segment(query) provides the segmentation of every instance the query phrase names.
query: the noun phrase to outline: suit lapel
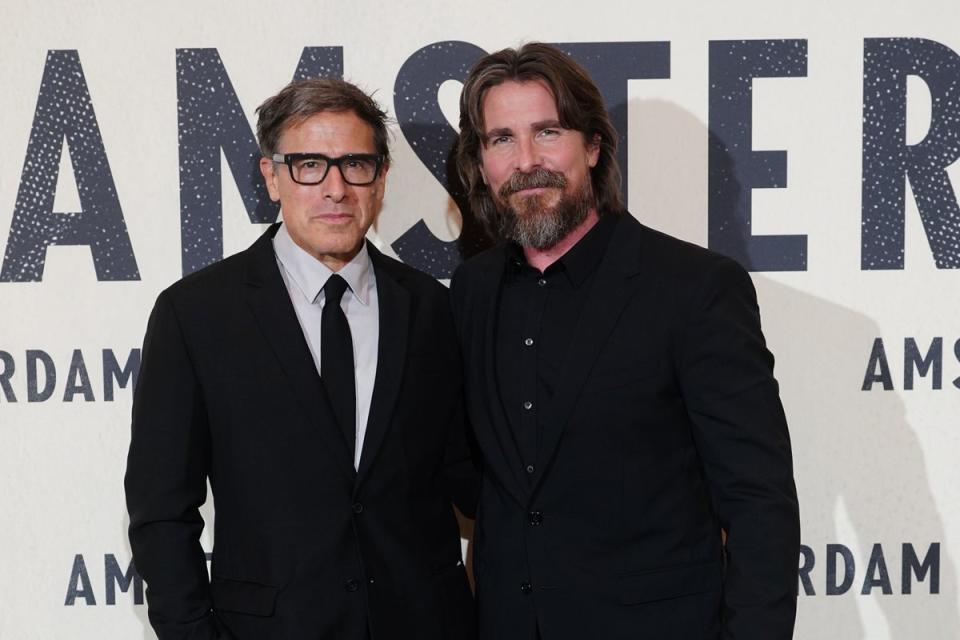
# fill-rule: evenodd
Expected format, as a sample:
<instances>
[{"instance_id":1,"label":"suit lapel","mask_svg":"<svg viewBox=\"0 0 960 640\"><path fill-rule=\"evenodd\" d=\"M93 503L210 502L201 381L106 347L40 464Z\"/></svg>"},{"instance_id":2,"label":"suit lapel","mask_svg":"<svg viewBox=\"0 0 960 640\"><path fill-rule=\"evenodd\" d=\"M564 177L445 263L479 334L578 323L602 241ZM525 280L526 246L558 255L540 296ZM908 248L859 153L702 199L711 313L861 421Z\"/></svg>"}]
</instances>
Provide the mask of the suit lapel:
<instances>
[{"instance_id":1,"label":"suit lapel","mask_svg":"<svg viewBox=\"0 0 960 640\"><path fill-rule=\"evenodd\" d=\"M320 378L278 267L271 240L280 226L276 224L270 227L247 252L249 257L247 272L247 301L267 343L276 355L289 387L301 406L309 423L317 426L320 434L335 453L332 457L336 459L344 472L352 479L355 475L350 451L339 429L324 427L334 424L334 418L320 382Z\"/></svg>"},{"instance_id":2,"label":"suit lapel","mask_svg":"<svg viewBox=\"0 0 960 640\"><path fill-rule=\"evenodd\" d=\"M406 360L411 312L411 294L403 285L389 263L378 250L368 243L368 249L375 273L378 301L379 328L377 366L373 395L361 454L357 487L366 478L389 428L401 385Z\"/></svg>"},{"instance_id":3,"label":"suit lapel","mask_svg":"<svg viewBox=\"0 0 960 640\"><path fill-rule=\"evenodd\" d=\"M588 294L581 319L564 360L561 380L557 387L554 401L545 416L541 442L538 451L538 464L533 479L531 491L535 492L544 478L544 472L555 455L564 430L580 397L580 393L593 368L595 362L627 304L632 298L640 281L633 277L639 270L638 237L643 228L629 213L624 212L610 241L606 254L597 269L592 287Z\"/></svg>"}]
</instances>

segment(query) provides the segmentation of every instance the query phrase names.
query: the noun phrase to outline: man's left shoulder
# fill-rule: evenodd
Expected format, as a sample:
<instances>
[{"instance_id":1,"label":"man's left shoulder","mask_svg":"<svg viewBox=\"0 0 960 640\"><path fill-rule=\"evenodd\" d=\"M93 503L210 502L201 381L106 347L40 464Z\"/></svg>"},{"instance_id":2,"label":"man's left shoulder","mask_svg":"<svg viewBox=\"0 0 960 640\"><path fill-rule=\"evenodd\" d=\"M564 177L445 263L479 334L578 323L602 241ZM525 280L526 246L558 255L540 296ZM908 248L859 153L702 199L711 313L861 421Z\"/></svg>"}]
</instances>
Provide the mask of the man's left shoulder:
<instances>
[{"instance_id":1,"label":"man's left shoulder","mask_svg":"<svg viewBox=\"0 0 960 640\"><path fill-rule=\"evenodd\" d=\"M390 278L408 290L412 295L430 298L436 297L445 299L448 294L447 287L430 275L381 252L369 244L368 248L377 278L386 277Z\"/></svg>"},{"instance_id":2,"label":"man's left shoulder","mask_svg":"<svg viewBox=\"0 0 960 640\"><path fill-rule=\"evenodd\" d=\"M621 221L615 238L620 238L620 242L626 243L626 250L646 274L672 281L679 285L687 284L692 285L729 274L733 279L741 279L747 275L746 270L735 260L717 252L688 241L673 236L640 223L628 213L621 214L630 218Z\"/></svg>"}]
</instances>

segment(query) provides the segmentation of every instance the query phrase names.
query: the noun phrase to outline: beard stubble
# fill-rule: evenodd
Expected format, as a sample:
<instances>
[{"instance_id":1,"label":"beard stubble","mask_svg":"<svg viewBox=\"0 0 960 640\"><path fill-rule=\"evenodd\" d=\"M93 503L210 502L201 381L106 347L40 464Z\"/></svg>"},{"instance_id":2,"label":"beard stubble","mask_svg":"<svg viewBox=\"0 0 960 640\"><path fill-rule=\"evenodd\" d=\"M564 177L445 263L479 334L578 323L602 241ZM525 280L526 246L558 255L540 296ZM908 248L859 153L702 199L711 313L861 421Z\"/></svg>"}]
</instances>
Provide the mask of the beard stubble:
<instances>
[{"instance_id":1,"label":"beard stubble","mask_svg":"<svg viewBox=\"0 0 960 640\"><path fill-rule=\"evenodd\" d=\"M500 214L499 229L501 237L512 240L523 246L543 250L553 247L582 222L595 204L589 174L579 189L572 193L565 191L568 181L562 173L539 168L527 173L515 172L501 187L498 192L499 197L494 199ZM546 201L550 194L537 194L521 197L513 205L510 199L516 192L532 188L555 188L561 190L560 198L553 206L547 206Z\"/></svg>"}]
</instances>

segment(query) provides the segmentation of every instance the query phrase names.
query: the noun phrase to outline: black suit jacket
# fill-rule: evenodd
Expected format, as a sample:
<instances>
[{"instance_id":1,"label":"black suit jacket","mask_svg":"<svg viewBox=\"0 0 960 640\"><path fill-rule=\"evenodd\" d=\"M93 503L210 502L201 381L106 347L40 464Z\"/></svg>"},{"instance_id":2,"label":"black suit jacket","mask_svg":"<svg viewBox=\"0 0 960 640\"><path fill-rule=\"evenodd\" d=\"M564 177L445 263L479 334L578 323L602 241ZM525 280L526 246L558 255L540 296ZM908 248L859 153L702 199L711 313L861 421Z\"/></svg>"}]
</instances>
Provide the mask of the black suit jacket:
<instances>
[{"instance_id":1,"label":"black suit jacket","mask_svg":"<svg viewBox=\"0 0 960 640\"><path fill-rule=\"evenodd\" d=\"M531 474L520 458L498 396L494 359L498 294L505 263L505 246L496 247L461 266L452 282L452 300L465 363L468 414L483 454L484 466L475 542L480 635L482 639L529 640L537 625L544 640L603 638L778 640L791 637L796 604L799 522L789 437L772 369L774 360L765 347L754 289L747 273L734 261L652 230L623 213L596 275L576 335L571 336L560 383L545 417L537 459ZM723 549L721 527L729 536Z\"/></svg>"},{"instance_id":2,"label":"black suit jacket","mask_svg":"<svg viewBox=\"0 0 960 640\"><path fill-rule=\"evenodd\" d=\"M463 429L461 367L445 288L433 279L383 255L368 244L378 287L380 329L376 380L359 470L355 472L351 451L336 424L276 262L271 242L278 225L272 226L250 249L185 278L159 295L149 322L134 401L132 434L126 478L131 543L136 567L147 583L150 620L161 640L227 637L241 639L349 639L372 638L460 639L473 635L473 604L464 572L453 500L470 516L475 502L475 480ZM205 500L208 478L215 502L214 546L210 581L198 537L203 525L198 509Z\"/></svg>"}]
</instances>

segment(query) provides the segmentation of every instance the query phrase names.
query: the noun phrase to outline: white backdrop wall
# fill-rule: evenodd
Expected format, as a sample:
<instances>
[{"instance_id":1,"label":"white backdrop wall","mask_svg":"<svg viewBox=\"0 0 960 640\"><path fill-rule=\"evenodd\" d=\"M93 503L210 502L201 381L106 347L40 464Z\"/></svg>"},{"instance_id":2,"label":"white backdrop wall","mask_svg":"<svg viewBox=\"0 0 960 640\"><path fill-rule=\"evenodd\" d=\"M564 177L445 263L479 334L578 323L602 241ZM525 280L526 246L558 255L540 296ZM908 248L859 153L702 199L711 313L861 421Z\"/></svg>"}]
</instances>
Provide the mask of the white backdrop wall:
<instances>
[{"instance_id":1,"label":"white backdrop wall","mask_svg":"<svg viewBox=\"0 0 960 640\"><path fill-rule=\"evenodd\" d=\"M486 3L199 2L140 3L92 0L7 4L0 30L0 439L0 638L150 638L140 582L131 569L122 486L132 389L146 317L157 293L183 274L247 246L276 215L251 177L254 107L297 74L340 73L372 91L397 119L385 208L371 236L386 251L445 279L459 258L456 241L464 225L457 202L443 186L460 82L476 55L529 40L560 43L591 70L601 84L622 136L629 208L641 221L680 237L730 253L752 269L791 427L803 523L797 638L943 639L960 637L960 601L957 584L960 531L960 209L957 202L960 148L960 5L955 0L803 3L729 2Z\"/></svg>"}]
</instances>

